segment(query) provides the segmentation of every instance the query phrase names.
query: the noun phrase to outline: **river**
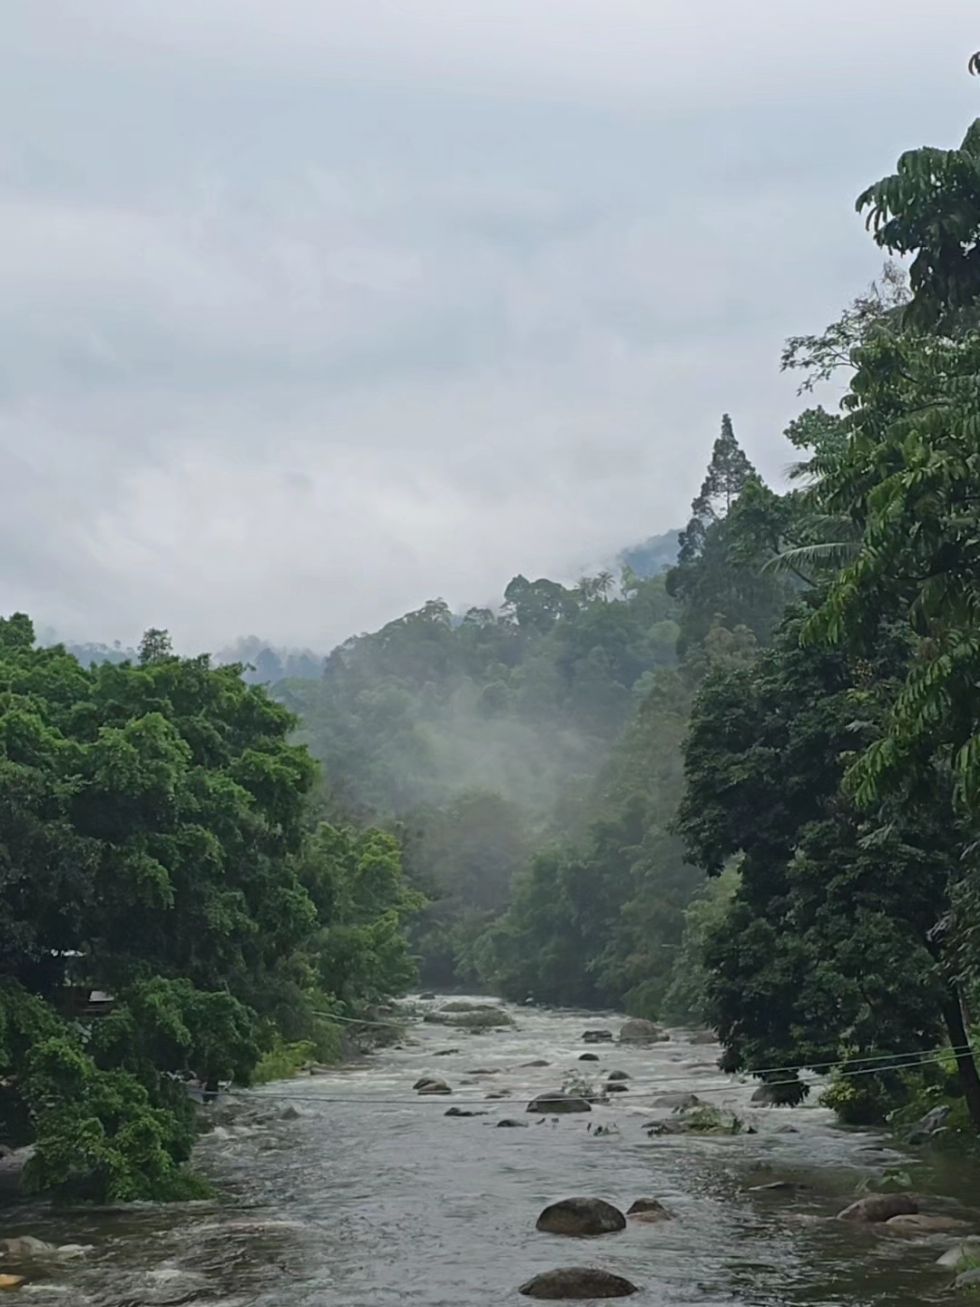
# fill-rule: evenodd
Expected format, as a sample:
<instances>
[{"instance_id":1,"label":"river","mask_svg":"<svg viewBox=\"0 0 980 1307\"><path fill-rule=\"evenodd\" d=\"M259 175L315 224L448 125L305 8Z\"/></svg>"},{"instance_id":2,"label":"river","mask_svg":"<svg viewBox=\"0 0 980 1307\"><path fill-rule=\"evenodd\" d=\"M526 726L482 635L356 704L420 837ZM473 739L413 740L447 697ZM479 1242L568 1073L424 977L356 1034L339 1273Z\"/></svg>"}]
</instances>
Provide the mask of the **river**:
<instances>
[{"instance_id":1,"label":"river","mask_svg":"<svg viewBox=\"0 0 980 1307\"><path fill-rule=\"evenodd\" d=\"M787 1306L896 1307L949 1300L950 1273L934 1264L951 1237L912 1241L829 1219L861 1191L893 1170L907 1169L926 1210L976 1217L962 1205L975 1187L975 1170L953 1159L942 1174L893 1149L875 1132L837 1129L831 1113L814 1104L791 1110L750 1106L753 1085L721 1075L712 1064L719 1051L673 1031L671 1041L650 1047L583 1045L584 1028L619 1028L618 1016L519 1008L511 1028L477 1035L421 1023L409 1026L405 1042L346 1068L262 1088L249 1096L264 1118L203 1136L195 1162L221 1187L221 1203L56 1214L35 1205L6 1209L3 1235L28 1234L85 1251L28 1265L28 1283L10 1298L39 1305L117 1307L193 1301L205 1307L518 1307L517 1286L537 1272L563 1265L591 1264L623 1274L642 1288L630 1301L646 1307ZM602 1196L625 1210L634 1199L654 1196L673 1213L673 1220L583 1242L535 1232L535 1219L547 1202L573 1195ZM648 1137L641 1125L670 1112L651 1110L656 1093L686 1089L741 1116L757 1132L721 1137ZM567 1073L597 1075L597 1069L626 1071L630 1091L590 1112L540 1124L524 1110L527 1098L560 1086ZM411 1085L424 1074L438 1075L453 1087L452 1097L417 1097ZM746 1191L776 1179L798 1182L797 1191ZM486 1111L487 1116L448 1118L450 1106ZM531 1122L527 1128L499 1129L502 1116ZM599 1053L600 1063L579 1062L583 1050ZM482 1102L491 1091L509 1097Z\"/></svg>"}]
</instances>

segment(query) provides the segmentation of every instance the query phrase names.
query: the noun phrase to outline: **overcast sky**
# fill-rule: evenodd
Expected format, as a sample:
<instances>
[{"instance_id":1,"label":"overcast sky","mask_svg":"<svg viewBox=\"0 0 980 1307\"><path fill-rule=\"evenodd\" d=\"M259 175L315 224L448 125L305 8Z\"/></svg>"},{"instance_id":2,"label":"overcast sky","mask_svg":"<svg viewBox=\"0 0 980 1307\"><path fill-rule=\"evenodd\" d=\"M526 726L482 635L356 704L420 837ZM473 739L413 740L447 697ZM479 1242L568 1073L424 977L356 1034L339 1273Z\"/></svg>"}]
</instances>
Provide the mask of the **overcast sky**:
<instances>
[{"instance_id":1,"label":"overcast sky","mask_svg":"<svg viewBox=\"0 0 980 1307\"><path fill-rule=\"evenodd\" d=\"M779 433L800 405L777 360L785 335L820 328L875 274L882 260L852 208L855 194L916 144L956 145L980 107L980 82L966 75L967 56L980 46L980 5L970 0L444 0L5 0L0 64L0 611L25 610L69 638L134 641L146 625L168 626L182 649L216 647L244 633L322 648L439 595L456 605L494 600L515 571L570 579L639 539L683 522L725 409L750 457L774 480L790 459Z\"/></svg>"}]
</instances>

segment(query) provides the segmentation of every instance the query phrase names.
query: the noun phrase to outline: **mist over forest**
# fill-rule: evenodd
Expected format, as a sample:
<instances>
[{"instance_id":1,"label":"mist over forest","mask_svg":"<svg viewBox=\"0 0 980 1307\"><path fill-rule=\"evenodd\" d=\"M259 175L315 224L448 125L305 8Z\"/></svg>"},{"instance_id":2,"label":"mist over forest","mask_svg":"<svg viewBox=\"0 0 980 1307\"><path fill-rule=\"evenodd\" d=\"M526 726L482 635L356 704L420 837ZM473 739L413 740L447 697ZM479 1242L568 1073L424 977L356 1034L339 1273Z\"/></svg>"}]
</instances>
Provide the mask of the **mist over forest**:
<instances>
[{"instance_id":1,"label":"mist over forest","mask_svg":"<svg viewBox=\"0 0 980 1307\"><path fill-rule=\"evenodd\" d=\"M202 1133L238 1148L235 1111L301 1075L311 1084L383 1047L400 1076L421 1048L453 1063L486 1106L445 1116L487 1117L528 1078L492 1094L478 1080L553 1065L547 1058L468 1071L461 1050L407 1035L447 1025L456 1037L562 1029L583 1010L616 1021L633 1070L565 1068L560 1088L520 1102L543 1123L611 1107L654 1062L658 1047L713 1046L704 1093L729 1093L759 1078L748 1107L789 1109L816 1100L839 1124L891 1132L892 1141L977 1164L980 1134L980 592L980 118L954 148L914 147L856 198L878 274L855 284L830 321L794 322L769 363L795 391L791 417L766 429L768 476L735 411L700 416L700 375L722 350L704 350L681 388L699 416L663 446L696 488L682 526L614 544L610 563L571 580L514 569L512 545L534 536L523 496L541 495L566 558L577 526L558 485L567 473L593 494L587 549L611 538L621 497L640 498L651 463L618 448L611 417L591 443L550 417L541 479L495 450L475 469L457 432L400 497L412 453L388 396L375 396L391 446L349 466L377 492L373 522L400 521L377 548L392 557L429 523L431 598L326 650L292 646L274 630L280 588L317 605L316 577L339 574L352 591L349 612L373 612L376 597L337 550L306 571L300 548L270 584L269 525L216 521L216 552L265 579L254 633L188 656L174 647L165 613L133 643L67 643L15 604L0 619L0 1175L10 1153L17 1196L105 1214L126 1203L210 1201L223 1185L197 1167ZM468 510L431 468L468 483L507 565L492 604L454 608L452 540ZM961 1218L919 1212L910 1175L875 1171L889 1217L869 1215L864 1188L840 1216L867 1225L928 1216L892 1230L916 1238L966 1229ZM756 1136L736 1112L672 1092L645 1135ZM761 1161L710 1164L671 1153L729 1203L817 1190L793 1177L756 1185ZM127 586L107 565L105 612L144 611L138 569L153 570L154 596L171 593L152 529ZM368 1144L390 1156L410 1135L380 1112L360 1137L318 1117L318 1144L356 1158ZM271 495L286 521L301 498L317 531L324 525L313 479L283 463ZM318 1108L399 1108L388 1078L369 1104L372 1068L318 1098ZM184 511L207 518L206 480L191 463ZM609 1149L631 1147L609 1116L580 1142ZM426 1067L408 1104L456 1089ZM92 530L106 557L127 556L104 521ZM719 374L750 408L741 367L729 360ZM253 1200L238 1153L227 1193ZM393 261L397 299L422 265ZM274 1109L253 1119L257 1130L303 1119ZM651 336L673 369L672 320ZM842 1140L825 1112L808 1138ZM552 237L577 225L533 210ZM724 1235L778 1231L753 1217ZM163 484L152 481L141 507L149 523ZM225 597L202 585L187 613ZM611 295L603 311L630 318L627 299ZM614 378L623 351L596 349ZM606 1025L580 1042L614 1044ZM569 1059L564 1032L548 1053ZM369 477L384 464L388 496ZM542 352L562 352L546 328Z\"/></svg>"}]
</instances>

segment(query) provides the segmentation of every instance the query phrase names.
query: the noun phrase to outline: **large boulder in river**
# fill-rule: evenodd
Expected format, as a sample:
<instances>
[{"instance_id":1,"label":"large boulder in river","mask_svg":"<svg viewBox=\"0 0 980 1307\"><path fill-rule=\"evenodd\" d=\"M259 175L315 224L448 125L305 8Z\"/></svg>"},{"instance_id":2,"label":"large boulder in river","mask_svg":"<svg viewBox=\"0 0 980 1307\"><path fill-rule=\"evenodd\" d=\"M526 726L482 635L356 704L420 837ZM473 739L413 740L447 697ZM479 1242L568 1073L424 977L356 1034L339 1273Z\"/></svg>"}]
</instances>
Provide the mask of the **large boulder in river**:
<instances>
[{"instance_id":1,"label":"large boulder in river","mask_svg":"<svg viewBox=\"0 0 980 1307\"><path fill-rule=\"evenodd\" d=\"M935 1234L961 1232L969 1227L967 1222L950 1216L935 1214L898 1214L888 1219L885 1224L887 1229L907 1237L929 1236Z\"/></svg>"},{"instance_id":2,"label":"large boulder in river","mask_svg":"<svg viewBox=\"0 0 980 1307\"><path fill-rule=\"evenodd\" d=\"M682 1111L691 1109L702 1105L702 1100L692 1093L680 1092L670 1092L659 1095L653 1102L653 1108L668 1108L674 1111Z\"/></svg>"},{"instance_id":3,"label":"large boulder in river","mask_svg":"<svg viewBox=\"0 0 980 1307\"><path fill-rule=\"evenodd\" d=\"M634 1201L627 1211L627 1215L635 1220L647 1223L657 1223L673 1219L671 1214L657 1199L643 1198Z\"/></svg>"},{"instance_id":4,"label":"large boulder in river","mask_svg":"<svg viewBox=\"0 0 980 1307\"><path fill-rule=\"evenodd\" d=\"M563 1267L552 1271L541 1273L520 1286L518 1292L525 1296L546 1300L581 1300L623 1297L639 1292L637 1286L624 1278L607 1271L596 1268Z\"/></svg>"},{"instance_id":5,"label":"large boulder in river","mask_svg":"<svg viewBox=\"0 0 980 1307\"><path fill-rule=\"evenodd\" d=\"M626 1218L618 1209L604 1200L586 1197L572 1197L552 1204L544 1209L537 1220L536 1227L539 1232L573 1236L594 1236L621 1231L627 1227Z\"/></svg>"},{"instance_id":6,"label":"large boulder in river","mask_svg":"<svg viewBox=\"0 0 980 1307\"><path fill-rule=\"evenodd\" d=\"M598 1054L586 1052L580 1055L578 1061L600 1061Z\"/></svg>"},{"instance_id":7,"label":"large boulder in river","mask_svg":"<svg viewBox=\"0 0 980 1307\"><path fill-rule=\"evenodd\" d=\"M591 1106L585 1098L565 1093L564 1091L557 1090L541 1094L530 1102L527 1107L527 1112L545 1115L553 1115L591 1112Z\"/></svg>"},{"instance_id":8,"label":"large boulder in river","mask_svg":"<svg viewBox=\"0 0 980 1307\"><path fill-rule=\"evenodd\" d=\"M56 1250L54 1245L33 1236L21 1236L0 1239L0 1250L10 1256L16 1258L23 1258L38 1257L53 1254Z\"/></svg>"},{"instance_id":9,"label":"large boulder in river","mask_svg":"<svg viewBox=\"0 0 980 1307\"><path fill-rule=\"evenodd\" d=\"M638 1017L625 1021L619 1032L619 1042L643 1044L667 1041L670 1037L653 1022Z\"/></svg>"},{"instance_id":10,"label":"large boulder in river","mask_svg":"<svg viewBox=\"0 0 980 1307\"><path fill-rule=\"evenodd\" d=\"M591 1044L609 1042L613 1040L613 1032L607 1029L589 1029L584 1032L582 1038L584 1043Z\"/></svg>"},{"instance_id":11,"label":"large boulder in river","mask_svg":"<svg viewBox=\"0 0 980 1307\"><path fill-rule=\"evenodd\" d=\"M918 1202L911 1194L872 1194L856 1201L838 1213L838 1219L864 1223L883 1223L898 1215L913 1215L919 1212Z\"/></svg>"},{"instance_id":12,"label":"large boulder in river","mask_svg":"<svg viewBox=\"0 0 980 1307\"><path fill-rule=\"evenodd\" d=\"M413 1087L420 1095L443 1094L451 1094L452 1090L446 1082L440 1079L431 1077L424 1077L414 1083Z\"/></svg>"}]
</instances>

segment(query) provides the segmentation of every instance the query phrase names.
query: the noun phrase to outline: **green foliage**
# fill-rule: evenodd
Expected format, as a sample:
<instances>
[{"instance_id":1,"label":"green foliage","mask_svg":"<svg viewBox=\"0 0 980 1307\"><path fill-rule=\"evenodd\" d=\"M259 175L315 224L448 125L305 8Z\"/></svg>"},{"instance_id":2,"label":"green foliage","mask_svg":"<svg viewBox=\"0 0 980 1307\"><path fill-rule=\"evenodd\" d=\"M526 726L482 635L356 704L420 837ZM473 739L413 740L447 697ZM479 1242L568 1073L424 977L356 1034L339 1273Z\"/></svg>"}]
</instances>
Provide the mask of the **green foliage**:
<instances>
[{"instance_id":1,"label":"green foliage","mask_svg":"<svg viewBox=\"0 0 980 1307\"><path fill-rule=\"evenodd\" d=\"M276 1039L272 1047L263 1053L252 1072L253 1083L260 1084L291 1078L317 1059L317 1045L311 1040L288 1043L280 1038Z\"/></svg>"},{"instance_id":2,"label":"green foliage","mask_svg":"<svg viewBox=\"0 0 980 1307\"><path fill-rule=\"evenodd\" d=\"M36 649L28 618L0 619L0 905L5 927L0 945L0 1132L5 1141L35 1143L24 1183L62 1198L107 1201L187 1197L201 1189L183 1170L195 1132L183 1077L213 1088L225 1078L248 1084L264 1050L304 1038L320 1049L337 1041L317 1012L339 1002L351 1009L401 988L414 976L403 926L420 899L403 885L398 846L388 834L311 828L307 805L316 769L306 749L289 741L295 721L286 709L241 679L241 668L174 656L166 631L146 632L137 661L83 667L62 648ZM112 1012L98 1020L74 1019L74 1003L92 990L112 992Z\"/></svg>"},{"instance_id":3,"label":"green foliage","mask_svg":"<svg viewBox=\"0 0 980 1307\"><path fill-rule=\"evenodd\" d=\"M879 1125L886 1123L896 1104L896 1088L895 1077L890 1078L868 1075L850 1077L846 1076L836 1076L832 1083L822 1094L820 1100L821 1104L834 1110L842 1124L858 1126Z\"/></svg>"}]
</instances>

